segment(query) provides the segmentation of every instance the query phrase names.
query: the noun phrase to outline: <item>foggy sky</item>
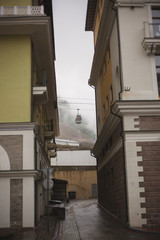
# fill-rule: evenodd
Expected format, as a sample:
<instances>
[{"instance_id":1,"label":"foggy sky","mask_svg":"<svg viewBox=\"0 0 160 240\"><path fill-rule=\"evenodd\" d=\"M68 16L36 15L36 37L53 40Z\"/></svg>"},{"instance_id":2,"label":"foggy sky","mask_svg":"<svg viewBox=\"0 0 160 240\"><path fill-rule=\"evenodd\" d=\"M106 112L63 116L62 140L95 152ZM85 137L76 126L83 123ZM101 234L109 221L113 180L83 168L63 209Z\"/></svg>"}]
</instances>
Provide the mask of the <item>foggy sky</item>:
<instances>
[{"instance_id":1,"label":"foggy sky","mask_svg":"<svg viewBox=\"0 0 160 240\"><path fill-rule=\"evenodd\" d=\"M76 108L79 108L84 121L88 122L90 126L95 133L95 110L94 105L87 103L94 103L94 99L95 95L94 90L88 84L88 80L90 76L91 67L93 56L93 51L94 47L93 42L93 32L85 32L85 26L87 6L87 0L53 0L54 31L55 37L55 42L56 60L55 64L56 70L57 94L59 98L60 96L59 102L63 96L63 100L74 103L85 103L83 104L71 104L70 108L70 112L75 116L77 112Z\"/></svg>"}]
</instances>

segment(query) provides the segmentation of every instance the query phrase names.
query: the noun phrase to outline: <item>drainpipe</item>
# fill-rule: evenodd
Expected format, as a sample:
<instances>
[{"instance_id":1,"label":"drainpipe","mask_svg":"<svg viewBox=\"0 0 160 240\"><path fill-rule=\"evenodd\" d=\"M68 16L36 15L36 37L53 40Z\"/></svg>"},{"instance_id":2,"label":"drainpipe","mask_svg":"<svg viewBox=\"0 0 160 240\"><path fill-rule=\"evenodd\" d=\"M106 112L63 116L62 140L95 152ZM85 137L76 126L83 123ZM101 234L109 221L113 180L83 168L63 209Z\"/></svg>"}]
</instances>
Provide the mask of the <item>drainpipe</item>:
<instances>
[{"instance_id":1,"label":"drainpipe","mask_svg":"<svg viewBox=\"0 0 160 240\"><path fill-rule=\"evenodd\" d=\"M122 68L121 53L120 39L120 35L119 22L119 18L118 11L116 7L114 7L114 5L116 1L117 0L109 0L113 3L112 8L114 12L115 10L116 15L117 29L118 46L119 61L119 65L120 85L119 100L121 100L121 94L123 91L123 83L122 72Z\"/></svg>"},{"instance_id":2,"label":"drainpipe","mask_svg":"<svg viewBox=\"0 0 160 240\"><path fill-rule=\"evenodd\" d=\"M96 110L95 108L96 112L96 134L98 138L98 129L97 116L97 107L96 94L96 90L95 86L93 86L90 82L90 78L88 81L88 85L94 89L95 91L95 106Z\"/></svg>"},{"instance_id":3,"label":"drainpipe","mask_svg":"<svg viewBox=\"0 0 160 240\"><path fill-rule=\"evenodd\" d=\"M38 154L37 149L37 141L35 136L34 139L34 160L35 170L38 170L37 161L38 163L37 154Z\"/></svg>"},{"instance_id":4,"label":"drainpipe","mask_svg":"<svg viewBox=\"0 0 160 240\"><path fill-rule=\"evenodd\" d=\"M127 183L126 170L126 159L125 150L124 143L124 139L123 132L124 134L123 124L123 120L121 116L114 113L112 110L114 106L114 103L111 107L111 111L110 109L111 114L115 115L114 116L119 118L121 122L122 130L120 134L120 135L122 139L123 156L123 164L124 168L123 166L124 172L124 181L125 193L125 197L126 213L126 224L128 224L128 198L127 189L127 185L126 181Z\"/></svg>"},{"instance_id":5,"label":"drainpipe","mask_svg":"<svg viewBox=\"0 0 160 240\"><path fill-rule=\"evenodd\" d=\"M113 104L110 111L111 113L112 114L120 119L122 128L122 133L121 131L120 135L122 139L123 156L124 175L125 185L125 190L126 212L126 221L128 224L128 203L127 190L127 186L126 181L127 183L126 170L126 160L124 144L124 139L123 132L124 134L123 120L121 116L116 114L112 111L114 104ZM109 0L111 1L113 5L112 6L113 12L114 10L116 14L117 30L118 45L119 61L119 65L120 81L120 85L119 100L121 100L121 94L123 91L123 86L122 69L121 52L120 39L120 35L119 22L118 9L114 7L114 5L116 2L116 0Z\"/></svg>"},{"instance_id":6,"label":"drainpipe","mask_svg":"<svg viewBox=\"0 0 160 240\"><path fill-rule=\"evenodd\" d=\"M34 63L33 54L33 49L34 47L32 42L31 49L31 114L30 112L31 116L31 117L30 121L33 122L33 111L34 107L33 104L33 84L34 78L33 73L34 69L33 71L34 67Z\"/></svg>"}]
</instances>

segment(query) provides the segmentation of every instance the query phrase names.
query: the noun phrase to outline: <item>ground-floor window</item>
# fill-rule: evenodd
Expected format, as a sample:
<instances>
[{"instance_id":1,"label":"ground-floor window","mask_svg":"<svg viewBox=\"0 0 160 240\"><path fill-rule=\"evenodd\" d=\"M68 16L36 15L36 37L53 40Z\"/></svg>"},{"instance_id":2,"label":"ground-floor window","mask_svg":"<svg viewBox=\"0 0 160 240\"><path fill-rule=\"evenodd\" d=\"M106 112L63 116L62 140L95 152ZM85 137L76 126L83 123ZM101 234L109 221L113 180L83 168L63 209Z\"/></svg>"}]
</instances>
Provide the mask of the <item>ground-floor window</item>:
<instances>
[{"instance_id":1,"label":"ground-floor window","mask_svg":"<svg viewBox=\"0 0 160 240\"><path fill-rule=\"evenodd\" d=\"M156 69L157 79L158 87L159 97L160 95L160 55L156 55L155 57L156 63Z\"/></svg>"}]
</instances>

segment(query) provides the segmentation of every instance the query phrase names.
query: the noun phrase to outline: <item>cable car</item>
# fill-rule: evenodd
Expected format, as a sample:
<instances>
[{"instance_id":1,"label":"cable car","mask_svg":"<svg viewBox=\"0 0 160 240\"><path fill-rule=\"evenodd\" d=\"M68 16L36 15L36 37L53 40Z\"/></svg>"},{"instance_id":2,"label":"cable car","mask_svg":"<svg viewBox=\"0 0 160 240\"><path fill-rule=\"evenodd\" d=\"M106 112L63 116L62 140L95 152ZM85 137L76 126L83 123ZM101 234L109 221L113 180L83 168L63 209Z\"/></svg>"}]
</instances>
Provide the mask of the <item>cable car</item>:
<instances>
[{"instance_id":1,"label":"cable car","mask_svg":"<svg viewBox=\"0 0 160 240\"><path fill-rule=\"evenodd\" d=\"M82 120L82 118L80 114L79 113L79 109L77 109L78 113L75 119L76 124L81 124Z\"/></svg>"}]
</instances>

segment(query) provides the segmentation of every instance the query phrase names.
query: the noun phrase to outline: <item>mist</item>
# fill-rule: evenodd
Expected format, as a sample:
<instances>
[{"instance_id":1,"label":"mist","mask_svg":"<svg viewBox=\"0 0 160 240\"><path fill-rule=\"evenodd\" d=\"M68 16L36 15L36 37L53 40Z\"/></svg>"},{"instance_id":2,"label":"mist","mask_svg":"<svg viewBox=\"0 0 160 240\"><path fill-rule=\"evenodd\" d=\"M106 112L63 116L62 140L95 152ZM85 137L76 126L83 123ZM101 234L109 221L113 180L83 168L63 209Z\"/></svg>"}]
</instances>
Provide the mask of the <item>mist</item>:
<instances>
[{"instance_id":1,"label":"mist","mask_svg":"<svg viewBox=\"0 0 160 240\"><path fill-rule=\"evenodd\" d=\"M81 124L76 124L75 117L76 119L77 113L78 113L68 101L64 100L60 100L58 104L59 116L60 130L60 134L59 138L78 141L80 143L86 143L92 144L94 143L96 139L96 135L95 128L91 127L92 126L89 122L86 116L80 112L79 111L80 116L81 114L82 120Z\"/></svg>"}]
</instances>

